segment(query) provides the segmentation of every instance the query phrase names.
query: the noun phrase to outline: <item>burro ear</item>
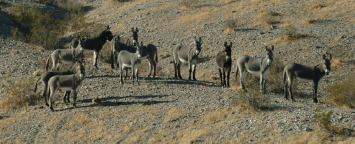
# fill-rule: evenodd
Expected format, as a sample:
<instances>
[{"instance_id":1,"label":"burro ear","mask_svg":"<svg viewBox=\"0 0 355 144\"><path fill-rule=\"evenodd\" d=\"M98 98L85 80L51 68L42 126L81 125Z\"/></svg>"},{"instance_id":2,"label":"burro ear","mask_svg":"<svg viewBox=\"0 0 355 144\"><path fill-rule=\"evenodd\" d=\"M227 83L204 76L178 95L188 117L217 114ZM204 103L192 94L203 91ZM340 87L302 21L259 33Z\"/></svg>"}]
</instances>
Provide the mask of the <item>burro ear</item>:
<instances>
[{"instance_id":1,"label":"burro ear","mask_svg":"<svg viewBox=\"0 0 355 144\"><path fill-rule=\"evenodd\" d=\"M136 28L136 32L139 32L139 30L137 26Z\"/></svg>"},{"instance_id":2,"label":"burro ear","mask_svg":"<svg viewBox=\"0 0 355 144\"><path fill-rule=\"evenodd\" d=\"M224 45L226 47L228 47L228 44L225 40Z\"/></svg>"},{"instance_id":3,"label":"burro ear","mask_svg":"<svg viewBox=\"0 0 355 144\"><path fill-rule=\"evenodd\" d=\"M134 32L134 27L133 28L132 26L131 31Z\"/></svg>"},{"instance_id":4,"label":"burro ear","mask_svg":"<svg viewBox=\"0 0 355 144\"><path fill-rule=\"evenodd\" d=\"M230 42L229 47L232 47L233 43L232 45L232 42Z\"/></svg>"},{"instance_id":5,"label":"burro ear","mask_svg":"<svg viewBox=\"0 0 355 144\"><path fill-rule=\"evenodd\" d=\"M106 30L110 30L110 26L108 25L106 25Z\"/></svg>"},{"instance_id":6,"label":"burro ear","mask_svg":"<svg viewBox=\"0 0 355 144\"><path fill-rule=\"evenodd\" d=\"M272 51L274 51L274 45L272 45L271 48Z\"/></svg>"},{"instance_id":7,"label":"burro ear","mask_svg":"<svg viewBox=\"0 0 355 144\"><path fill-rule=\"evenodd\" d=\"M269 51L267 50L269 50L268 46L265 46L265 50Z\"/></svg>"},{"instance_id":8,"label":"burro ear","mask_svg":"<svg viewBox=\"0 0 355 144\"><path fill-rule=\"evenodd\" d=\"M199 42L202 43L202 37L199 37Z\"/></svg>"}]
</instances>

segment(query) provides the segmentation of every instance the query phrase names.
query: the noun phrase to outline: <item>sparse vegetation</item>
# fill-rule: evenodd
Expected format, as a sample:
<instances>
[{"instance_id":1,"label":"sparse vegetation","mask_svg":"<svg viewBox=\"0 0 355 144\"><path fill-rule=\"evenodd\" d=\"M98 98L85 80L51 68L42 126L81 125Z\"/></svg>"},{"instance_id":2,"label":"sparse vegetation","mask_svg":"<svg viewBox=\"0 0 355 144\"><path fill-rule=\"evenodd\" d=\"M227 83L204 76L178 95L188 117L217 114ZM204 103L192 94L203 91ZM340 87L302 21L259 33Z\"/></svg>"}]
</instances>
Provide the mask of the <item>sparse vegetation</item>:
<instances>
[{"instance_id":1,"label":"sparse vegetation","mask_svg":"<svg viewBox=\"0 0 355 144\"><path fill-rule=\"evenodd\" d=\"M314 37L308 34L300 33L298 29L297 28L290 25L291 26L287 26L283 28L281 34L280 32L280 36L273 41L276 43L288 43L301 39L303 39L312 37Z\"/></svg>"},{"instance_id":2,"label":"sparse vegetation","mask_svg":"<svg viewBox=\"0 0 355 144\"><path fill-rule=\"evenodd\" d=\"M57 11L47 10L44 8L29 7L21 6L11 6L10 14L18 25L12 32L13 39L22 40L26 42L35 44L40 45L47 49L53 49L62 48L63 46L60 40L60 36L64 35L67 29L71 29L71 30L79 28L83 24L82 19L84 11L84 8L77 4L72 4L72 2L66 1L66 3L62 2L58 2L56 3L52 1L41 1L46 4L51 4L65 10L60 13L59 15Z\"/></svg>"},{"instance_id":3,"label":"sparse vegetation","mask_svg":"<svg viewBox=\"0 0 355 144\"><path fill-rule=\"evenodd\" d=\"M353 130L346 128L342 127L344 126L339 126L333 125L331 119L333 113L332 111L328 111L326 112L316 112L315 115L315 121L320 129L322 131L329 135L329 137L332 136L336 135L345 136L351 136Z\"/></svg>"},{"instance_id":4,"label":"sparse vegetation","mask_svg":"<svg viewBox=\"0 0 355 144\"><path fill-rule=\"evenodd\" d=\"M329 131L331 131L331 116L333 112L331 111L327 111L329 112L317 112L315 115L315 120L318 126L323 129Z\"/></svg>"},{"instance_id":5,"label":"sparse vegetation","mask_svg":"<svg viewBox=\"0 0 355 144\"><path fill-rule=\"evenodd\" d=\"M31 76L25 76L25 77L17 79L14 80L9 78L3 82L3 83L5 90L5 95L6 97L0 101L0 108L4 110L5 111L9 111L29 106L37 104L41 97L33 92L33 88L35 82L35 78Z\"/></svg>"},{"instance_id":6,"label":"sparse vegetation","mask_svg":"<svg viewBox=\"0 0 355 144\"><path fill-rule=\"evenodd\" d=\"M225 31L235 31L236 27L237 27L237 23L235 19L228 19L230 20L226 20L225 23Z\"/></svg>"},{"instance_id":7,"label":"sparse vegetation","mask_svg":"<svg viewBox=\"0 0 355 144\"><path fill-rule=\"evenodd\" d=\"M266 26L274 25L276 24L280 24L281 22L281 16L283 16L279 13L274 11L269 10L265 10L263 11L259 14L259 15L257 19L259 25Z\"/></svg>"},{"instance_id":8,"label":"sparse vegetation","mask_svg":"<svg viewBox=\"0 0 355 144\"><path fill-rule=\"evenodd\" d=\"M267 81L268 84L267 85L271 92L278 93L282 93L283 91L283 82L282 84L283 78L283 70L284 66L282 62L278 59L274 59L271 67L269 77Z\"/></svg>"},{"instance_id":9,"label":"sparse vegetation","mask_svg":"<svg viewBox=\"0 0 355 144\"><path fill-rule=\"evenodd\" d=\"M268 98L260 94L260 92L256 91L249 91L247 92L241 92L239 93L240 97L236 102L237 107L239 107L240 111L252 112L256 112L258 111L267 109L269 106L270 101L269 100Z\"/></svg>"},{"instance_id":10,"label":"sparse vegetation","mask_svg":"<svg viewBox=\"0 0 355 144\"><path fill-rule=\"evenodd\" d=\"M109 64L113 61L111 54L111 43L106 43L101 51L99 56L102 61L106 63L110 63Z\"/></svg>"},{"instance_id":11,"label":"sparse vegetation","mask_svg":"<svg viewBox=\"0 0 355 144\"><path fill-rule=\"evenodd\" d=\"M194 4L195 4L197 0L196 1L194 0L181 0L180 5L185 8L192 8Z\"/></svg>"},{"instance_id":12,"label":"sparse vegetation","mask_svg":"<svg viewBox=\"0 0 355 144\"><path fill-rule=\"evenodd\" d=\"M335 105L343 107L347 107L353 109L355 108L355 85L354 81L355 79L355 75L354 73L347 75L350 77L345 80L338 82L328 87L327 90L329 94L329 95L326 99L327 102Z\"/></svg>"}]
</instances>

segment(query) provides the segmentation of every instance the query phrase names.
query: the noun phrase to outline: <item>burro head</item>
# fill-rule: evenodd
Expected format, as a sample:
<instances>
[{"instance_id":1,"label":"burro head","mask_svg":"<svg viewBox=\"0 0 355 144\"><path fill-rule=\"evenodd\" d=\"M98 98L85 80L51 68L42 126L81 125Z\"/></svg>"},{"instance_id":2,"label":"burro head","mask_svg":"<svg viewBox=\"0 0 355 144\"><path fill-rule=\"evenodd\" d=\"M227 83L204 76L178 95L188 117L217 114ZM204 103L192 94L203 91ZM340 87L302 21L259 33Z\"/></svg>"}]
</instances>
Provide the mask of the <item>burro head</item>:
<instances>
[{"instance_id":1,"label":"burro head","mask_svg":"<svg viewBox=\"0 0 355 144\"><path fill-rule=\"evenodd\" d=\"M140 46L139 44L135 45L136 49L136 53L138 58L141 58L142 57L143 49L144 46L142 40Z\"/></svg>"},{"instance_id":2,"label":"burro head","mask_svg":"<svg viewBox=\"0 0 355 144\"><path fill-rule=\"evenodd\" d=\"M232 42L229 43L229 46L228 44L225 40L224 45L225 49L223 50L225 51L227 55L231 55L232 47Z\"/></svg>"},{"instance_id":3,"label":"burro head","mask_svg":"<svg viewBox=\"0 0 355 144\"><path fill-rule=\"evenodd\" d=\"M331 54L327 52L327 53L323 55L323 59L322 68L323 68L326 75L329 75L331 68L331 63L332 55Z\"/></svg>"},{"instance_id":4,"label":"burro head","mask_svg":"<svg viewBox=\"0 0 355 144\"><path fill-rule=\"evenodd\" d=\"M113 38L113 34L110 29L112 28L108 25L107 25L105 30L101 33L101 37L106 40L109 41L111 41Z\"/></svg>"},{"instance_id":5,"label":"burro head","mask_svg":"<svg viewBox=\"0 0 355 144\"><path fill-rule=\"evenodd\" d=\"M266 47L268 46L265 47L266 53L266 57L268 65L272 65L271 64L273 60L273 57L274 45L272 45L271 48Z\"/></svg>"},{"instance_id":6,"label":"burro head","mask_svg":"<svg viewBox=\"0 0 355 144\"><path fill-rule=\"evenodd\" d=\"M138 34L139 30L138 27L134 28L133 26L131 29L133 39L133 43L134 45L138 44Z\"/></svg>"},{"instance_id":7,"label":"burro head","mask_svg":"<svg viewBox=\"0 0 355 144\"><path fill-rule=\"evenodd\" d=\"M196 35L194 38L195 44L195 55L199 55L200 51L201 53L202 47L202 38L200 37L197 39Z\"/></svg>"}]
</instances>

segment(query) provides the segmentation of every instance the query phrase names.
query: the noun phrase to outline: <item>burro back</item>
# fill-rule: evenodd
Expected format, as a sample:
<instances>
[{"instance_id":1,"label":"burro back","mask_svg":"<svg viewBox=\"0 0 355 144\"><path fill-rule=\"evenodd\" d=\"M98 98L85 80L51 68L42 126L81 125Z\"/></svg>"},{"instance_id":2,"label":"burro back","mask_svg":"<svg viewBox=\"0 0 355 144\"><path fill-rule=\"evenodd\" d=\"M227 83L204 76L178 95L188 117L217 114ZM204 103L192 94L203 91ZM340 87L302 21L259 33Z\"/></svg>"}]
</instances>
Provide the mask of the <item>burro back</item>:
<instances>
[{"instance_id":1,"label":"burro back","mask_svg":"<svg viewBox=\"0 0 355 144\"><path fill-rule=\"evenodd\" d=\"M268 77L273 60L273 55L274 47L272 44L271 48L265 47L265 52L262 57L258 57L254 56L254 57L246 55L242 56L237 59L237 66L236 64L237 69L236 74L236 79L238 75L240 72L240 79L239 77L240 84L243 90L245 90L244 81L246 72L250 73L250 74L260 78L260 83L259 81L260 87L260 92L264 94L266 89L265 86L266 81Z\"/></svg>"},{"instance_id":2,"label":"burro back","mask_svg":"<svg viewBox=\"0 0 355 144\"><path fill-rule=\"evenodd\" d=\"M176 79L182 79L181 72L180 70L181 64L188 64L189 70L189 78L187 79L191 80L191 73L192 75L192 79L195 80L196 80L195 74L196 72L196 67L198 63L198 57L201 52L202 48L202 39L203 38L199 37L200 38L194 37L194 41L188 45L181 44L174 48L173 51L174 64L175 76Z\"/></svg>"}]
</instances>

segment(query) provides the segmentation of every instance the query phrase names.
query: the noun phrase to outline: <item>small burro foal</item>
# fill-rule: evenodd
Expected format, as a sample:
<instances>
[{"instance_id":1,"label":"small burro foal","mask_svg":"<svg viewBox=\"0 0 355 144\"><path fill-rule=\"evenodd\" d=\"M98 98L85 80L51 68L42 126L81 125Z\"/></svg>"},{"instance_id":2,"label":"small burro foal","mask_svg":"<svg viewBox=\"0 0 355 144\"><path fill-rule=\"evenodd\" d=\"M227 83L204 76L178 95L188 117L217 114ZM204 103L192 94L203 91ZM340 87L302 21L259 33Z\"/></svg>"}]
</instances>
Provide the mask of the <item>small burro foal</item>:
<instances>
[{"instance_id":1,"label":"small burro foal","mask_svg":"<svg viewBox=\"0 0 355 144\"><path fill-rule=\"evenodd\" d=\"M224 50L218 53L216 59L217 64L219 68L218 67L221 83L222 87L230 87L229 81L230 77L230 75L232 64L232 59L231 55L232 51L232 42L230 42L229 46L227 42L226 41L224 44ZM227 76L226 75L227 72ZM226 79L227 78L227 81Z\"/></svg>"},{"instance_id":2,"label":"small burro foal","mask_svg":"<svg viewBox=\"0 0 355 144\"><path fill-rule=\"evenodd\" d=\"M193 74L192 79L195 80L196 80L195 74L196 72L196 66L198 62L198 57L201 51L202 47L202 40L200 36L198 40L195 36L194 42L189 45L187 45L181 44L174 48L173 51L174 65L175 75L175 79L182 79L181 72L180 70L181 64L186 64L187 62L189 69L189 75L188 79L191 80L191 73Z\"/></svg>"},{"instance_id":3,"label":"small burro foal","mask_svg":"<svg viewBox=\"0 0 355 144\"><path fill-rule=\"evenodd\" d=\"M84 79L85 73L85 69L83 64L80 61L76 63L77 71L76 70L75 74L63 75L56 75L51 77L48 81L48 90L46 90L50 93L46 96L50 96L47 98L49 101L49 106L51 111L54 111L53 106L53 98L55 94L55 92L59 89L61 89L65 91L70 91L70 92L73 96L73 106L76 107L76 103L77 93L78 89L81 84L82 80Z\"/></svg>"},{"instance_id":4,"label":"small burro foal","mask_svg":"<svg viewBox=\"0 0 355 144\"><path fill-rule=\"evenodd\" d=\"M136 52L134 53L130 52L126 50L121 50L118 54L116 63L118 66L116 67L120 67L120 83L123 84L123 71L128 69L129 68L133 69L132 70L132 85L134 85L134 83L135 79L137 83L139 86L138 75L138 69L142 55L142 46L136 45Z\"/></svg>"},{"instance_id":5,"label":"small burro foal","mask_svg":"<svg viewBox=\"0 0 355 144\"><path fill-rule=\"evenodd\" d=\"M260 92L264 94L265 92L265 85L269 72L271 64L272 66L273 56L274 46L272 45L270 50L267 46L265 48L266 54L264 57L260 58L252 57L247 55L241 56L241 57L237 59L237 64L236 79L238 75L239 72L240 74L240 78L239 78L242 89L245 90L245 87L243 82L244 80L244 76L245 72L247 72L251 74L260 78Z\"/></svg>"},{"instance_id":6,"label":"small burro foal","mask_svg":"<svg viewBox=\"0 0 355 144\"><path fill-rule=\"evenodd\" d=\"M292 91L292 87L294 78L299 78L307 80L312 80L313 82L313 102L316 103L318 102L317 96L317 92L318 86L320 80L323 76L328 75L331 69L331 63L332 55L328 53L327 53L323 55L323 59L321 63L315 66L308 66L296 63L289 64L285 66L283 74L284 90L285 98L288 99L288 94L290 95L292 100L295 101L293 97Z\"/></svg>"}]
</instances>

